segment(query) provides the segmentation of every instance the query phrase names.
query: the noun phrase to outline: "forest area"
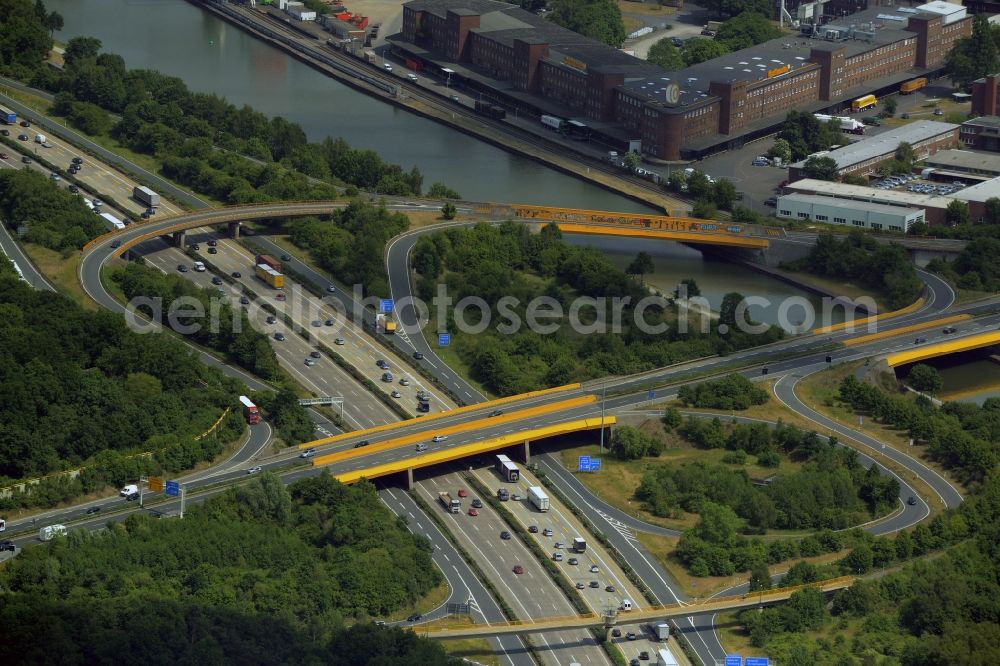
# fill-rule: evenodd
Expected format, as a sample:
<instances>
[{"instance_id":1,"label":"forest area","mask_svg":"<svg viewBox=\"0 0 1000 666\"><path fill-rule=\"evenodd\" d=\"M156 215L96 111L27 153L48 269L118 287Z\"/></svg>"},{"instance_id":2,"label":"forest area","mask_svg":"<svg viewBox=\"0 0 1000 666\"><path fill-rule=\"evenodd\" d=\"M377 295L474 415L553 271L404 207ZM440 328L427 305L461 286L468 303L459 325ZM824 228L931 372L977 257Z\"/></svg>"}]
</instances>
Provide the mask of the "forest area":
<instances>
[{"instance_id":1,"label":"forest area","mask_svg":"<svg viewBox=\"0 0 1000 666\"><path fill-rule=\"evenodd\" d=\"M373 486L365 482L345 487L326 475L300 480L286 487L277 476L265 474L218 497L188 508L183 519L158 519L139 513L99 531L73 530L44 547L32 546L0 569L0 585L5 591L0 617L4 638L0 643L0 658L13 663L183 663L326 664L356 666L375 663L396 666L451 664L440 645L400 629L375 626L368 619L384 616L415 601L441 582L442 576L430 559L430 544L413 534L380 501Z\"/></svg>"}]
</instances>

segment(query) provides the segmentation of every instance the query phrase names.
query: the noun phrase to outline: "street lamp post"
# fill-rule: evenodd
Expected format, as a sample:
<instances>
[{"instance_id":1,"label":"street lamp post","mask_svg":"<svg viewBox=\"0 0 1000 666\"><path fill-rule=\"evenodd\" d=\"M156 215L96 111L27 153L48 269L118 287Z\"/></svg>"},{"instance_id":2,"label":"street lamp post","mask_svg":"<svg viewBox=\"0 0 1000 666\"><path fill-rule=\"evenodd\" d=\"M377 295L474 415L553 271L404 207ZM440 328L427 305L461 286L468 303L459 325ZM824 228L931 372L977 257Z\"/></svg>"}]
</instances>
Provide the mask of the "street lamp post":
<instances>
[{"instance_id":1,"label":"street lamp post","mask_svg":"<svg viewBox=\"0 0 1000 666\"><path fill-rule=\"evenodd\" d=\"M606 384L602 387L601 410L600 437L600 451L602 455L604 452L605 426L605 406Z\"/></svg>"}]
</instances>

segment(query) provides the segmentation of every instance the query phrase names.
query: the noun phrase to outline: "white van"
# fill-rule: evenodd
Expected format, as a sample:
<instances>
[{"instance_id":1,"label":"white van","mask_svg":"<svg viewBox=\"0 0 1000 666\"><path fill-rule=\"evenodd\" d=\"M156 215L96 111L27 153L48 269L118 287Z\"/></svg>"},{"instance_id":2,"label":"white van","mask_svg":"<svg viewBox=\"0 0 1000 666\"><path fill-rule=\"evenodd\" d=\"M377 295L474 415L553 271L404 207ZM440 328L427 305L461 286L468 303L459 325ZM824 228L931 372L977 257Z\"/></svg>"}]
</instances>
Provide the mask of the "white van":
<instances>
[{"instance_id":1,"label":"white van","mask_svg":"<svg viewBox=\"0 0 1000 666\"><path fill-rule=\"evenodd\" d=\"M427 443L418 443L415 448L417 452L421 452L425 451L429 448L428 447Z\"/></svg>"},{"instance_id":2,"label":"white van","mask_svg":"<svg viewBox=\"0 0 1000 666\"><path fill-rule=\"evenodd\" d=\"M67 533L66 526L59 524L47 526L40 529L39 534L39 539L42 541L49 541L56 536L65 536Z\"/></svg>"},{"instance_id":3,"label":"white van","mask_svg":"<svg viewBox=\"0 0 1000 666\"><path fill-rule=\"evenodd\" d=\"M45 144L47 140L44 134L36 134L35 141L36 143L41 144Z\"/></svg>"},{"instance_id":4,"label":"white van","mask_svg":"<svg viewBox=\"0 0 1000 666\"><path fill-rule=\"evenodd\" d=\"M629 611L633 610L633 603L628 599L626 598L621 601L620 610L623 611Z\"/></svg>"},{"instance_id":5,"label":"white van","mask_svg":"<svg viewBox=\"0 0 1000 666\"><path fill-rule=\"evenodd\" d=\"M129 484L131 485L127 485L121 489L120 494L121 497L126 497L130 495L135 494L139 492L138 486L134 484Z\"/></svg>"},{"instance_id":6,"label":"white van","mask_svg":"<svg viewBox=\"0 0 1000 666\"><path fill-rule=\"evenodd\" d=\"M206 268L204 263L200 261L195 261L193 264L194 271L199 272L205 272Z\"/></svg>"}]
</instances>

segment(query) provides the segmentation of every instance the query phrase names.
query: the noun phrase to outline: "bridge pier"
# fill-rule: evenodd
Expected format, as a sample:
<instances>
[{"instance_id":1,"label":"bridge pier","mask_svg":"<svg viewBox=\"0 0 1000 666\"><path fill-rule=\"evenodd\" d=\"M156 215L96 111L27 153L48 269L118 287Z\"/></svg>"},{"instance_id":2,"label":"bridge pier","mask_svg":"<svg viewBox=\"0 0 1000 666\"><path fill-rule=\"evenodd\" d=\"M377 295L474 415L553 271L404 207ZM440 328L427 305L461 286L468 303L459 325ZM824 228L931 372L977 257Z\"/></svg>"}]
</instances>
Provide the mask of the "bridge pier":
<instances>
[{"instance_id":1,"label":"bridge pier","mask_svg":"<svg viewBox=\"0 0 1000 666\"><path fill-rule=\"evenodd\" d=\"M241 222L231 222L227 224L228 228L228 233L231 238L235 240L240 238L240 234Z\"/></svg>"},{"instance_id":2,"label":"bridge pier","mask_svg":"<svg viewBox=\"0 0 1000 666\"><path fill-rule=\"evenodd\" d=\"M531 463L530 456L531 456L530 449L530 440L525 440L523 444L523 450L524 464L527 465Z\"/></svg>"},{"instance_id":3,"label":"bridge pier","mask_svg":"<svg viewBox=\"0 0 1000 666\"><path fill-rule=\"evenodd\" d=\"M172 234L173 244L177 247L183 249L186 247L186 231L180 231Z\"/></svg>"},{"instance_id":4,"label":"bridge pier","mask_svg":"<svg viewBox=\"0 0 1000 666\"><path fill-rule=\"evenodd\" d=\"M407 469L407 490L412 491L414 487L414 482L413 467Z\"/></svg>"}]
</instances>

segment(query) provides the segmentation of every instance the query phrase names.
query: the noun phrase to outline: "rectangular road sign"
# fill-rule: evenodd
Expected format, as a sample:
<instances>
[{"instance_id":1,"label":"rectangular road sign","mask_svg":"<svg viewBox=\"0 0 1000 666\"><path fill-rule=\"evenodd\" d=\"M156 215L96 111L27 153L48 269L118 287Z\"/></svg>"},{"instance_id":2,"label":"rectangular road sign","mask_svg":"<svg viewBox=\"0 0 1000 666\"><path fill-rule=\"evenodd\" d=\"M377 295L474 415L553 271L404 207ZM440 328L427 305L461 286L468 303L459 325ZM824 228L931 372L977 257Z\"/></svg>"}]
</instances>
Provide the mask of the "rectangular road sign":
<instances>
[{"instance_id":1,"label":"rectangular road sign","mask_svg":"<svg viewBox=\"0 0 1000 666\"><path fill-rule=\"evenodd\" d=\"M578 471L590 471L590 460L591 460L589 456L579 456Z\"/></svg>"},{"instance_id":2,"label":"rectangular road sign","mask_svg":"<svg viewBox=\"0 0 1000 666\"><path fill-rule=\"evenodd\" d=\"M450 345L450 333L439 333L438 340L438 344L442 347L446 347Z\"/></svg>"},{"instance_id":3,"label":"rectangular road sign","mask_svg":"<svg viewBox=\"0 0 1000 666\"><path fill-rule=\"evenodd\" d=\"M647 398L648 400L652 400L654 399L656 395L655 391L651 390L649 390L647 394Z\"/></svg>"},{"instance_id":4,"label":"rectangular road sign","mask_svg":"<svg viewBox=\"0 0 1000 666\"><path fill-rule=\"evenodd\" d=\"M393 299L380 299L379 312L383 314L391 314L393 310Z\"/></svg>"},{"instance_id":5,"label":"rectangular road sign","mask_svg":"<svg viewBox=\"0 0 1000 666\"><path fill-rule=\"evenodd\" d=\"M589 471L600 471L601 467L601 458L590 458L589 463Z\"/></svg>"},{"instance_id":6,"label":"rectangular road sign","mask_svg":"<svg viewBox=\"0 0 1000 666\"><path fill-rule=\"evenodd\" d=\"M162 492L164 488L164 482L162 478L163 477L151 476L148 479L148 487L150 491L155 492Z\"/></svg>"},{"instance_id":7,"label":"rectangular road sign","mask_svg":"<svg viewBox=\"0 0 1000 666\"><path fill-rule=\"evenodd\" d=\"M746 657L744 661L744 666L769 666L769 658L765 657Z\"/></svg>"},{"instance_id":8,"label":"rectangular road sign","mask_svg":"<svg viewBox=\"0 0 1000 666\"><path fill-rule=\"evenodd\" d=\"M742 666L742 659L741 655L737 654L727 654L725 658L725 666Z\"/></svg>"},{"instance_id":9,"label":"rectangular road sign","mask_svg":"<svg viewBox=\"0 0 1000 666\"><path fill-rule=\"evenodd\" d=\"M165 487L165 491L167 495L174 496L179 496L180 490L179 482L175 481L167 481Z\"/></svg>"}]
</instances>

